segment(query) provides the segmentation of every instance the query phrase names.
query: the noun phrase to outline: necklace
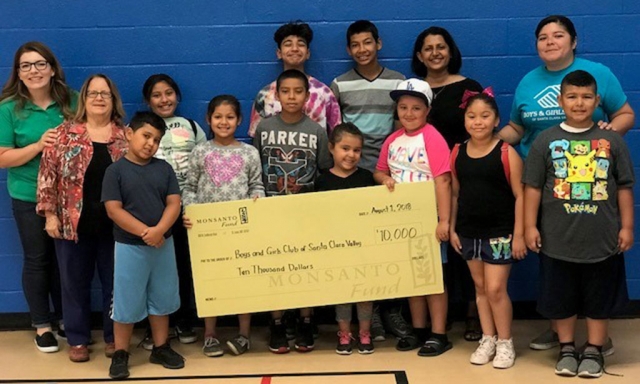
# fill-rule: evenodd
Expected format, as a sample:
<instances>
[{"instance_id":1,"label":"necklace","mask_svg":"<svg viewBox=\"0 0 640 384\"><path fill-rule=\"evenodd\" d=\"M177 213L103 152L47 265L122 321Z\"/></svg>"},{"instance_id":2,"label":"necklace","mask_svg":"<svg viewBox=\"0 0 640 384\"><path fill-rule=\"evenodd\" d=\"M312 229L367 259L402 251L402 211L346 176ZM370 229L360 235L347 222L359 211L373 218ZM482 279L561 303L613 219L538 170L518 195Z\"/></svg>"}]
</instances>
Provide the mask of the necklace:
<instances>
[{"instance_id":1,"label":"necklace","mask_svg":"<svg viewBox=\"0 0 640 384\"><path fill-rule=\"evenodd\" d=\"M448 85L449 84L442 86L442 87L438 92L434 93L433 99L435 100L439 95L440 94L445 90Z\"/></svg>"}]
</instances>

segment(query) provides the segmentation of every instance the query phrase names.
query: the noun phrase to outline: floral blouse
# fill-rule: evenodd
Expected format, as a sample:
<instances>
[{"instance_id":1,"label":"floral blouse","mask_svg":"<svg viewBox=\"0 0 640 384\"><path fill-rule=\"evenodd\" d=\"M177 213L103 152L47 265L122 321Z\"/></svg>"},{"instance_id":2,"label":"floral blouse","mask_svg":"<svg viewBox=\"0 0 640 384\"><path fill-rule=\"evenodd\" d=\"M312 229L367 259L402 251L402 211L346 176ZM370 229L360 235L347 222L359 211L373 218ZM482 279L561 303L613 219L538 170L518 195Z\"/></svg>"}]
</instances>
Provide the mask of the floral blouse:
<instances>
[{"instance_id":1,"label":"floral blouse","mask_svg":"<svg viewBox=\"0 0 640 384\"><path fill-rule=\"evenodd\" d=\"M36 212L44 216L46 212L54 212L62 223L62 239L78 241L77 230L83 204L83 188L84 176L92 158L94 149L85 123L78 123L71 121L66 121L56 128L58 136L54 144L43 151L38 176L37 201ZM128 147L124 132L124 127L112 122L112 132L108 145L108 151L113 162L124 156Z\"/></svg>"}]
</instances>

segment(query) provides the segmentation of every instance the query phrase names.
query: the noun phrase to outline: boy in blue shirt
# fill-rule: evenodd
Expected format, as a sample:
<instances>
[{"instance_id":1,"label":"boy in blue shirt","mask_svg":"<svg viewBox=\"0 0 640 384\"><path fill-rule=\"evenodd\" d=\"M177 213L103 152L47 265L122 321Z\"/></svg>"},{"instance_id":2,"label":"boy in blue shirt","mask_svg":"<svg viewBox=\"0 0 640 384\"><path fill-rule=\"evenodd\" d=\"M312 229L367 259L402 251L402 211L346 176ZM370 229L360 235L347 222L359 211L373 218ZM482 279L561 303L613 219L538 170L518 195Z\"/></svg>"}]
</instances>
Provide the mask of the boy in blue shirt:
<instances>
[{"instance_id":1,"label":"boy in blue shirt","mask_svg":"<svg viewBox=\"0 0 640 384\"><path fill-rule=\"evenodd\" d=\"M578 70L568 74L562 81L558 101L566 116L565 122L541 132L532 145L526 161L523 176L525 187L525 238L528 248L540 255L540 296L537 309L543 316L556 321L561 349L554 373L564 376L600 377L605 369L602 348L607 339L608 320L628 302L623 252L627 251L633 245L633 196L634 172L628 149L620 135L613 131L600 129L593 119L599 100L595 78L586 71ZM576 321L579 314L586 316L588 339L586 347L581 355L576 351L574 337Z\"/></svg>"},{"instance_id":2,"label":"boy in blue shirt","mask_svg":"<svg viewBox=\"0 0 640 384\"><path fill-rule=\"evenodd\" d=\"M115 255L113 304L111 310L111 317L114 321L115 354L112 359L109 374L112 379L123 379L128 377L128 349L135 323L149 317L154 343L150 361L170 369L184 368L184 358L170 348L168 341L169 315L179 308L178 280L171 229L180 212L180 191L176 176L171 166L165 161L153 157L166 130L166 126L163 119L151 112L138 112L131 121L125 132L129 145L128 154L107 168L104 178L102 196L108 215L114 222Z\"/></svg>"}]
</instances>

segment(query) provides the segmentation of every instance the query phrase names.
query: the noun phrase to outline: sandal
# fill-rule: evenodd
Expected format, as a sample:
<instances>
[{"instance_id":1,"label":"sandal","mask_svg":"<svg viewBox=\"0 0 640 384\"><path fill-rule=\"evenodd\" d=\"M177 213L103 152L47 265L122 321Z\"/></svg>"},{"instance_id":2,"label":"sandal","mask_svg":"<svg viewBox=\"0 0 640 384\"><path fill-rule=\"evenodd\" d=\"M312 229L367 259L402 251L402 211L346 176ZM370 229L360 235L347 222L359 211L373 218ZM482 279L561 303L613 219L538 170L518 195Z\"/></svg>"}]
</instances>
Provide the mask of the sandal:
<instances>
[{"instance_id":1,"label":"sandal","mask_svg":"<svg viewBox=\"0 0 640 384\"><path fill-rule=\"evenodd\" d=\"M417 335L411 333L398 340L395 348L399 351L409 351L417 348L421 346L422 341L418 337Z\"/></svg>"},{"instance_id":2,"label":"sandal","mask_svg":"<svg viewBox=\"0 0 640 384\"><path fill-rule=\"evenodd\" d=\"M466 322L466 328L463 336L465 340L470 342L479 341L482 337L483 334L481 328L479 320L477 317L467 317Z\"/></svg>"},{"instance_id":3,"label":"sandal","mask_svg":"<svg viewBox=\"0 0 640 384\"><path fill-rule=\"evenodd\" d=\"M438 339L431 337L423 345L418 352L418 356L429 357L438 356L451 349L452 349L452 343L450 342L445 343Z\"/></svg>"}]
</instances>

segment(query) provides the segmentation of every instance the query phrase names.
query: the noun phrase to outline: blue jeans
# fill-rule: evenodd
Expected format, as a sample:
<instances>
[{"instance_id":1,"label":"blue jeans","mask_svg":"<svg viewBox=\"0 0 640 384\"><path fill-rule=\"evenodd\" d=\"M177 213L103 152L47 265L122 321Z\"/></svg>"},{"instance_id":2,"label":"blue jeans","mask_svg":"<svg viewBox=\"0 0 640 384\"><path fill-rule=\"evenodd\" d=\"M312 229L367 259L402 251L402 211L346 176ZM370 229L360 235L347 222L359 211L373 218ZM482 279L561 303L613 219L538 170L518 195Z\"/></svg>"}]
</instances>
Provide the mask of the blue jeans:
<instances>
[{"instance_id":1,"label":"blue jeans","mask_svg":"<svg viewBox=\"0 0 640 384\"><path fill-rule=\"evenodd\" d=\"M112 298L114 266L114 242L112 234L108 233L100 236L80 236L78 243L69 240L55 239L55 245L60 271L62 287L62 298L64 309L64 321L66 334L69 345L89 345L91 337L91 296L92 282L96 266L101 285L101 290L103 321L103 336L106 343L114 342L113 329L113 323L109 316L109 311Z\"/></svg>"},{"instance_id":2,"label":"blue jeans","mask_svg":"<svg viewBox=\"0 0 640 384\"><path fill-rule=\"evenodd\" d=\"M53 239L49 237L45 230L45 218L36 214L36 203L26 202L12 198L12 208L24 253L22 279L23 290L30 312L32 326L38 328L50 327L52 323L62 318L62 306L60 280ZM53 304L54 314L50 310L50 299Z\"/></svg>"}]
</instances>

